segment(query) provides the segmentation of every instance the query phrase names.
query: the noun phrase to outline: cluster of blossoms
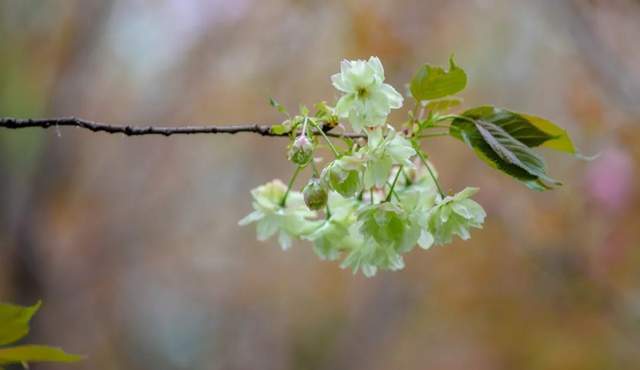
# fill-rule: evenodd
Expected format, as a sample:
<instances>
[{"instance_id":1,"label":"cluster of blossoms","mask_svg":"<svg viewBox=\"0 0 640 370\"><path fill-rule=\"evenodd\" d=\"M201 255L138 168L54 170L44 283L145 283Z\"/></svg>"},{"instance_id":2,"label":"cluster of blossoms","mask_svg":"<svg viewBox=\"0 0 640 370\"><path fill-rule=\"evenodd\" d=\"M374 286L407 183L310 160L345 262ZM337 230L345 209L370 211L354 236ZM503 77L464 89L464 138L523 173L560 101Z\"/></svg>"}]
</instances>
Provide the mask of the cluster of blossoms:
<instances>
[{"instance_id":1,"label":"cluster of blossoms","mask_svg":"<svg viewBox=\"0 0 640 370\"><path fill-rule=\"evenodd\" d=\"M471 228L481 228L486 214L479 204L469 199L478 189L468 188L454 195L446 195L440 189L437 174L420 145L420 141L430 129L435 129L438 115L428 111L428 118L417 117L425 115L426 102L416 99L416 109L411 113L404 129L398 131L386 121L391 110L401 108L404 99L391 85L384 83L384 70L379 58L372 57L368 60L342 61L340 72L330 77L334 87L343 93L333 108L323 103L318 105L318 112L312 117L304 107L299 115L290 118L278 128L291 136L288 157L297 167L289 186L277 179L252 190L254 211L240 221L241 225L256 223L258 240L265 240L277 234L278 241L283 249L289 249L294 238L311 241L318 257L327 260L342 259L341 266L372 276L379 270L398 270L404 267L403 256L417 245L423 249L452 242L454 234L463 239L469 239ZM347 120L354 133L363 134L355 140L343 137L344 145L333 144L325 134L328 124L331 129L342 120ZM320 137L335 156L322 170L317 170L322 161L314 157L314 152L320 145ZM302 168L312 168L311 178L301 192L292 189L292 185Z\"/></svg>"}]
</instances>

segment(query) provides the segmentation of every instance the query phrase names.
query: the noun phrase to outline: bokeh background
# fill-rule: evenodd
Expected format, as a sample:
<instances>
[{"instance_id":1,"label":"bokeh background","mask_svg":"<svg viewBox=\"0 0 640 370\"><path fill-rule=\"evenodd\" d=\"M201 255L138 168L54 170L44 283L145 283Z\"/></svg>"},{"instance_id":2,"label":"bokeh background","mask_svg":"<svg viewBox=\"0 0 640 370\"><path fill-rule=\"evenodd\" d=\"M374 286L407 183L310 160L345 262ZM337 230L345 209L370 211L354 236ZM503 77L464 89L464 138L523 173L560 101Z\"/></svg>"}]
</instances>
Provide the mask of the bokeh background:
<instances>
[{"instance_id":1,"label":"bokeh background","mask_svg":"<svg viewBox=\"0 0 640 370\"><path fill-rule=\"evenodd\" d=\"M425 143L447 189L457 191L468 185L482 188L477 198L489 214L484 230L475 231L471 241L409 254L405 270L368 279L319 260L305 242L283 253L274 241L257 243L253 227L240 228L236 222L251 210L249 190L276 177L287 179L292 169L284 155L284 140L263 138L255 135L128 138L67 128L17 131L0 129L0 300L26 304L45 300L28 341L55 344L89 357L77 365L33 365L34 369L596 369L637 369L640 364L640 129L640 1L628 0L468 0L307 1L301 0L5 0L0 3L0 116L42 117L74 115L103 122L172 125L204 123L277 123L283 118L266 103L271 95L290 108L338 97L329 80L343 58L381 57L390 83L400 89L424 61L443 65L452 51L471 79L463 96L467 107L488 103L545 116L566 127L583 153L601 155L590 163L545 151L553 175L565 182L564 188L539 194L486 167L459 141L437 137Z\"/></svg>"}]
</instances>

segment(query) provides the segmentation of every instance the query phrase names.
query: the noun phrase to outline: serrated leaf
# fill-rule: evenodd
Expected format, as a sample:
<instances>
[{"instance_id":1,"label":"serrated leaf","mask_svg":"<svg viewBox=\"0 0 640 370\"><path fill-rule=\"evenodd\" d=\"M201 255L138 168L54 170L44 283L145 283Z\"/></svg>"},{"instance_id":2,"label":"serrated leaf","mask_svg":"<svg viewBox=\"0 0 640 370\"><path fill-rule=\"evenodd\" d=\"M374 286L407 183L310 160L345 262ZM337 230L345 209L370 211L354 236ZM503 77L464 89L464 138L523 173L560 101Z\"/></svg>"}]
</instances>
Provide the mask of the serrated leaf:
<instances>
[{"instance_id":1,"label":"serrated leaf","mask_svg":"<svg viewBox=\"0 0 640 370\"><path fill-rule=\"evenodd\" d=\"M576 150L566 130L545 119L535 116L511 111L504 109L491 106L481 106L463 112L464 116L493 123L499 126L516 139L529 147L536 147L541 146L560 151L566 152L572 154L576 154Z\"/></svg>"},{"instance_id":2,"label":"serrated leaf","mask_svg":"<svg viewBox=\"0 0 640 370\"><path fill-rule=\"evenodd\" d=\"M494 123L478 119L464 119L458 118L453 121L450 131L451 135L462 140L474 149L479 158L489 165L521 181L531 189L540 191L549 189L561 183L549 177L546 173L546 167L543 160L532 151L528 146L516 139L500 126Z\"/></svg>"},{"instance_id":3,"label":"serrated leaf","mask_svg":"<svg viewBox=\"0 0 640 370\"><path fill-rule=\"evenodd\" d=\"M534 153L531 149L521 142L515 139L500 127L492 123L480 120L477 120L475 124L477 129L485 141L501 159L509 163L517 166L523 169L532 175L539 177L541 179L554 185L559 185L560 183L552 179L546 175L546 167L543 159Z\"/></svg>"},{"instance_id":4,"label":"serrated leaf","mask_svg":"<svg viewBox=\"0 0 640 370\"><path fill-rule=\"evenodd\" d=\"M444 97L455 94L463 90L466 86L467 80L467 76L463 69L457 66L452 54L449 60L449 70L446 72L443 68L426 64L419 69L413 78L410 84L410 90L414 98L419 101L435 99Z\"/></svg>"},{"instance_id":5,"label":"serrated leaf","mask_svg":"<svg viewBox=\"0 0 640 370\"><path fill-rule=\"evenodd\" d=\"M486 122L489 122L498 126L508 133L512 137L529 147L536 147L541 145L546 142L555 138L555 136L540 129L534 125L521 115L507 110L491 106L482 106L464 111L463 116Z\"/></svg>"},{"instance_id":6,"label":"serrated leaf","mask_svg":"<svg viewBox=\"0 0 640 370\"><path fill-rule=\"evenodd\" d=\"M427 103L426 108L432 111L437 112L441 112L446 111L458 106L462 103L463 99L458 97L447 97L449 98L444 98L432 100Z\"/></svg>"},{"instance_id":7,"label":"serrated leaf","mask_svg":"<svg viewBox=\"0 0 640 370\"><path fill-rule=\"evenodd\" d=\"M84 357L76 355L69 354L58 348L40 345L22 345L13 347L0 349L0 364L24 363L39 362L64 362L66 363L80 361Z\"/></svg>"},{"instance_id":8,"label":"serrated leaf","mask_svg":"<svg viewBox=\"0 0 640 370\"><path fill-rule=\"evenodd\" d=\"M548 120L535 116L522 113L518 113L536 127L541 130L553 136L553 139L544 142L542 146L572 154L577 154L576 149L566 130L565 130Z\"/></svg>"},{"instance_id":9,"label":"serrated leaf","mask_svg":"<svg viewBox=\"0 0 640 370\"><path fill-rule=\"evenodd\" d=\"M29 331L29 323L31 319L41 306L41 302L40 301L34 305L29 307L25 307L8 304L0 304L0 345L8 344L16 341L27 335Z\"/></svg>"}]
</instances>

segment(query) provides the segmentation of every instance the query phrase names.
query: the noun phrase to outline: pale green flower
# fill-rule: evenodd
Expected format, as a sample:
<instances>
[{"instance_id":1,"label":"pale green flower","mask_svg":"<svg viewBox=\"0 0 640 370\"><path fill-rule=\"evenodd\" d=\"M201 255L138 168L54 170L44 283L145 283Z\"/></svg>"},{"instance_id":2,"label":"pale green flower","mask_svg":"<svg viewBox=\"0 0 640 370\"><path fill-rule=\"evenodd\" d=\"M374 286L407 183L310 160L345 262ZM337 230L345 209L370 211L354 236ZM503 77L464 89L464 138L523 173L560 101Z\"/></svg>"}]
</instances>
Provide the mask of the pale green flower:
<instances>
[{"instance_id":1,"label":"pale green flower","mask_svg":"<svg viewBox=\"0 0 640 370\"><path fill-rule=\"evenodd\" d=\"M288 249L291 245L293 237L299 237L307 234L317 227L317 221L309 220L308 218L315 216L315 212L309 210L304 203L303 196L300 192L290 191L285 206L280 205L285 194L287 188L285 184L276 179L251 191L252 196L254 200L252 204L255 210L244 218L238 222L242 226L256 221L257 239L261 241L266 240L278 232L278 241L283 250Z\"/></svg>"},{"instance_id":2,"label":"pale green flower","mask_svg":"<svg viewBox=\"0 0 640 370\"><path fill-rule=\"evenodd\" d=\"M330 214L328 218L322 222L318 228L308 235L302 238L310 240L314 243L314 250L319 257L326 260L335 260L339 257L341 252L354 243L349 231L350 227L355 223L357 219L355 210L358 208L358 202L350 198L345 198L335 192L330 192L328 202L328 206Z\"/></svg>"},{"instance_id":3,"label":"pale green flower","mask_svg":"<svg viewBox=\"0 0 640 370\"><path fill-rule=\"evenodd\" d=\"M321 177L325 183L329 185L335 191L346 197L350 197L354 195L362 189L362 180L361 172L364 165L364 159L357 153L350 156L345 156L332 162L332 163L323 170Z\"/></svg>"},{"instance_id":4,"label":"pale green flower","mask_svg":"<svg viewBox=\"0 0 640 370\"><path fill-rule=\"evenodd\" d=\"M360 229L363 234L373 239L381 246L385 248L390 248L398 252L406 252L412 249L415 245L419 237L419 227L408 218L406 212L399 206L391 202L385 202L373 205L364 208L359 214L358 219L361 223Z\"/></svg>"},{"instance_id":5,"label":"pale green flower","mask_svg":"<svg viewBox=\"0 0 640 370\"><path fill-rule=\"evenodd\" d=\"M378 57L371 57L368 61L360 60L350 61L344 60L341 64L341 72L333 75L331 80L335 88L344 93L337 103L335 109L336 115L343 118L348 118L355 132L360 132L363 127L379 126L384 124L391 109L397 109L402 106L403 98L391 85L384 83L384 69Z\"/></svg>"},{"instance_id":6,"label":"pale green flower","mask_svg":"<svg viewBox=\"0 0 640 370\"><path fill-rule=\"evenodd\" d=\"M476 188L467 188L453 196L448 196L443 199L439 197L436 201L436 205L430 210L427 222L429 231L433 234L435 244L440 245L450 243L454 234L465 240L469 239L470 235L469 229L473 227L477 228L481 228L485 218L486 214L482 207L477 203L469 198L479 190Z\"/></svg>"},{"instance_id":7,"label":"pale green flower","mask_svg":"<svg viewBox=\"0 0 640 370\"><path fill-rule=\"evenodd\" d=\"M415 225L421 225L421 230L418 245L424 249L430 248L434 243L434 237L427 225L428 217L431 209L435 204L438 193L436 185L433 179L422 162L418 161L411 167L402 169L403 173L399 178L396 188L396 193L400 199L398 203L402 207L406 214L408 219ZM427 162L431 169L433 175L436 179L438 176L432 164ZM395 171L391 171L390 180L395 177Z\"/></svg>"},{"instance_id":8,"label":"pale green flower","mask_svg":"<svg viewBox=\"0 0 640 370\"><path fill-rule=\"evenodd\" d=\"M349 267L355 272L361 270L368 277L375 275L378 269L389 270L398 270L404 268L404 262L401 254L410 251L415 245L420 236L420 228L408 218L400 207L390 202L386 202L369 206L360 211L358 222L350 228L351 243L345 247L350 252L340 266L344 268Z\"/></svg>"},{"instance_id":9,"label":"pale green flower","mask_svg":"<svg viewBox=\"0 0 640 370\"><path fill-rule=\"evenodd\" d=\"M364 275L368 277L372 277L376 274L378 269L396 271L404 268L404 262L402 256L392 248L382 246L372 239L366 240L359 234L354 226L351 230L353 236L351 240L351 245L347 246L350 252L341 264L341 268L351 268L355 275L360 269Z\"/></svg>"},{"instance_id":10,"label":"pale green flower","mask_svg":"<svg viewBox=\"0 0 640 370\"><path fill-rule=\"evenodd\" d=\"M411 144L408 140L391 128L389 130L386 136L383 135L382 128L378 128L370 131L369 133L367 146L365 147L364 152L367 162L364 174L364 184L365 188L370 188L373 186L383 186L387 181L393 165L401 165L407 168L414 166L410 159L416 154Z\"/></svg>"},{"instance_id":11,"label":"pale green flower","mask_svg":"<svg viewBox=\"0 0 640 370\"><path fill-rule=\"evenodd\" d=\"M434 237L428 228L419 226L427 225L429 211L434 205L437 192L432 189L419 186L412 186L398 192L399 202L400 207L404 210L407 219L410 224L418 226L420 230L420 234L417 242L420 247L424 249L430 248L434 242Z\"/></svg>"}]
</instances>

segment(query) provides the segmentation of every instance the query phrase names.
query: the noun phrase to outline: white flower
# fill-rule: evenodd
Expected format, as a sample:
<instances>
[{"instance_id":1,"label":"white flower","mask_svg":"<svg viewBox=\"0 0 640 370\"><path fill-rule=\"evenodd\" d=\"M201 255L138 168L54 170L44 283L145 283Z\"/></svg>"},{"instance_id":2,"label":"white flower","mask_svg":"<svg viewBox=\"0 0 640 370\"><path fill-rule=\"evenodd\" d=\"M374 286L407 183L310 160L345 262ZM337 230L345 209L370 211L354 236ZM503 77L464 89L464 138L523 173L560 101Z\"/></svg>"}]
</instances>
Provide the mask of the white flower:
<instances>
[{"instance_id":1,"label":"white flower","mask_svg":"<svg viewBox=\"0 0 640 370\"><path fill-rule=\"evenodd\" d=\"M349 198L345 198L335 192L330 192L328 199L328 207L330 211L330 217L323 221L321 225L311 233L303 238L314 242L314 249L320 258L328 260L335 260L346 247L353 244L352 236L350 236L350 227L356 222L357 218L355 211L358 205L356 200Z\"/></svg>"},{"instance_id":2,"label":"white flower","mask_svg":"<svg viewBox=\"0 0 640 370\"><path fill-rule=\"evenodd\" d=\"M380 186L384 185L388 178L393 165L401 165L407 168L414 167L410 159L416 153L410 142L390 127L386 136L383 136L382 128L375 129L370 131L367 145L364 150L366 154L367 162L364 174L364 185L367 189L373 186Z\"/></svg>"},{"instance_id":3,"label":"white flower","mask_svg":"<svg viewBox=\"0 0 640 370\"><path fill-rule=\"evenodd\" d=\"M318 222L306 219L314 216L315 212L309 210L304 203L303 196L300 192L291 191L288 196L284 207L281 203L287 188L285 184L277 179L250 191L254 199L253 206L255 211L251 213L238 222L241 225L246 225L253 222L257 222L257 239L261 241L265 240L278 233L278 241L283 250L287 250L291 245L292 237L297 237L308 234L317 227Z\"/></svg>"},{"instance_id":4,"label":"white flower","mask_svg":"<svg viewBox=\"0 0 640 370\"><path fill-rule=\"evenodd\" d=\"M334 87L345 94L339 100L335 108L336 115L343 118L348 118L355 132L360 132L363 127L379 126L384 124L391 109L397 109L402 106L403 98L391 85L384 83L384 69L378 57L371 57L368 61L360 60L350 61L344 60L341 64L341 72L333 75L331 80Z\"/></svg>"},{"instance_id":5,"label":"white flower","mask_svg":"<svg viewBox=\"0 0 640 370\"><path fill-rule=\"evenodd\" d=\"M351 197L361 190L362 186L362 182L360 173L364 165L364 160L359 153L355 153L354 155L344 156L334 161L322 171L321 176L328 185L334 190L345 197Z\"/></svg>"},{"instance_id":6,"label":"white flower","mask_svg":"<svg viewBox=\"0 0 640 370\"><path fill-rule=\"evenodd\" d=\"M469 229L473 227L476 228L481 228L486 216L484 209L477 203L469 198L479 190L476 188L467 188L453 196L446 196L443 200L438 196L436 204L430 211L427 217L428 227L434 238L435 244L440 245L450 243L454 234L465 240L469 239L470 235Z\"/></svg>"},{"instance_id":7,"label":"white flower","mask_svg":"<svg viewBox=\"0 0 640 370\"><path fill-rule=\"evenodd\" d=\"M418 245L424 249L430 248L434 242L434 237L427 227L429 211L434 205L436 194L435 190L422 188L418 186L413 186L400 192L399 191L400 205L406 214L409 222L413 225L419 226L419 237L417 241Z\"/></svg>"}]
</instances>

